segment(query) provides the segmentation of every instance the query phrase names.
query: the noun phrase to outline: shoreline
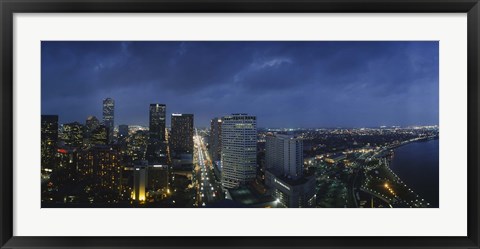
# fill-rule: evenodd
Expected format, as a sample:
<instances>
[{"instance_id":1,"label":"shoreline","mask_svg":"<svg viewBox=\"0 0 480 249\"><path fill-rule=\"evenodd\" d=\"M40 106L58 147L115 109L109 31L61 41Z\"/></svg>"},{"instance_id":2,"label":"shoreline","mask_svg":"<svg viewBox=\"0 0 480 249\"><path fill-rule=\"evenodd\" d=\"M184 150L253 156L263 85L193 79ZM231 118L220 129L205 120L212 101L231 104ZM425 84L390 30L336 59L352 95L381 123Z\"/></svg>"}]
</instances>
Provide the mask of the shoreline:
<instances>
[{"instance_id":1,"label":"shoreline","mask_svg":"<svg viewBox=\"0 0 480 249\"><path fill-rule=\"evenodd\" d=\"M390 171L399 178L403 183L406 178L406 182L408 182L408 186L415 192L420 194L424 198L426 198L432 202L432 200L428 194L429 190L424 188L421 184L419 185L416 179L411 177L408 177L408 173L404 172L403 176L401 177L398 175L399 171L403 171L399 169L399 165L395 165L397 166L392 168L394 158L397 153L396 151L393 152L393 156L389 157L385 156L388 162L387 166ZM431 141L439 140L439 136L435 136L437 137L429 138L425 138L418 140L409 142L396 147L391 150L394 150L401 148L405 145L413 144L418 142L419 143L423 143ZM434 204L435 202L438 208L439 206L438 200L434 200ZM439 189L438 189L436 194L439 195ZM419 190L423 190L424 191L419 191Z\"/></svg>"},{"instance_id":2,"label":"shoreline","mask_svg":"<svg viewBox=\"0 0 480 249\"><path fill-rule=\"evenodd\" d=\"M405 141L398 145L389 146L388 149L388 150L397 149L406 145L407 145L418 142L427 142L433 140L439 140L439 135L435 136L419 138L412 140Z\"/></svg>"}]
</instances>

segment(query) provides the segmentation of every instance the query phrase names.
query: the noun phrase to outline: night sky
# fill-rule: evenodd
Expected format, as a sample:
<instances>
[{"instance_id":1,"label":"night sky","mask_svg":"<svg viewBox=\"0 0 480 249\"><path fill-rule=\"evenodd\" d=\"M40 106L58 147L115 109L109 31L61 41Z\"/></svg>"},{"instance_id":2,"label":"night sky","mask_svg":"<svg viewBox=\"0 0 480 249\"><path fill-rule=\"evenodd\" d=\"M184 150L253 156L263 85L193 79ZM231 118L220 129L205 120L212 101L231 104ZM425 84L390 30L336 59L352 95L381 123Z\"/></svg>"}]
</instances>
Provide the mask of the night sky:
<instances>
[{"instance_id":1,"label":"night sky","mask_svg":"<svg viewBox=\"0 0 480 249\"><path fill-rule=\"evenodd\" d=\"M438 42L200 42L55 42L42 42L41 109L42 114L58 114L60 123L77 121L83 123L90 114L102 120L102 100L107 97L115 99L115 125L126 124L148 125L149 103L166 103L168 116L172 113L194 113L196 127L207 127L211 118L236 113L248 113L257 116L258 127L374 127L384 125L439 125L439 65ZM168 117L167 127L171 123Z\"/></svg>"}]
</instances>

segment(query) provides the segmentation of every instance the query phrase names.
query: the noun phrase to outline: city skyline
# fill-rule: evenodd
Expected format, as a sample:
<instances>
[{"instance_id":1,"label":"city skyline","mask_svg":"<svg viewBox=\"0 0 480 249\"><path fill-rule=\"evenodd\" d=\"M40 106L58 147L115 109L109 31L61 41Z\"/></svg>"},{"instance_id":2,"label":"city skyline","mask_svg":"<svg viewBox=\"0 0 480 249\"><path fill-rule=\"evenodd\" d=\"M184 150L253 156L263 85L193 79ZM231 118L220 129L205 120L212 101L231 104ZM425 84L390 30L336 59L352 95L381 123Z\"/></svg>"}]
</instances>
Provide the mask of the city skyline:
<instances>
[{"instance_id":1,"label":"city skyline","mask_svg":"<svg viewBox=\"0 0 480 249\"><path fill-rule=\"evenodd\" d=\"M389 128L396 127L403 128L414 127L418 127L439 126L436 124L426 124L422 125L416 124L403 126L399 125L388 125L366 126L349 127L345 126L327 127L328 126L296 127L292 126L264 127L257 127L260 129L325 129L346 129L379 128ZM99 123L96 125L104 126L105 121L99 122L96 115L90 115L84 120L74 120L67 122L62 122L58 121L58 125L69 125L73 123L77 123L81 125L88 127L90 122L94 119ZM149 122L145 125L121 123L113 126L116 130L120 129L120 126L142 127L146 130L150 130L150 126L152 126L151 119L149 117ZM194 115L192 114L187 114L183 113L171 112L170 115L166 115L164 127L171 129L172 117L180 115ZM152 112L152 106L161 106L166 109L166 104L150 104L150 112ZM47 116L57 116L58 120L62 118L57 114L41 114ZM236 113L230 113L223 115L217 115L220 117L228 116L238 114ZM199 128L209 128L211 124L199 127L200 126L194 125L194 127ZM115 100L109 97L108 97L104 99ZM150 113L148 116L152 115ZM99 117L102 118L102 115ZM158 129L161 131L162 129ZM108 136L110 137L110 133Z\"/></svg>"},{"instance_id":2,"label":"city skyline","mask_svg":"<svg viewBox=\"0 0 480 249\"><path fill-rule=\"evenodd\" d=\"M148 126L150 104L159 103L167 105L166 122L169 127L171 113L191 113L195 115L195 127L209 127L211 118L239 112L246 112L258 117L258 127L284 128L289 127L314 128L399 126L422 125L438 125L438 42L129 42L42 42L42 114L59 115L59 123L83 122L92 114L101 120L102 114L101 104L103 99L109 97L115 100L115 126L123 124Z\"/></svg>"}]
</instances>

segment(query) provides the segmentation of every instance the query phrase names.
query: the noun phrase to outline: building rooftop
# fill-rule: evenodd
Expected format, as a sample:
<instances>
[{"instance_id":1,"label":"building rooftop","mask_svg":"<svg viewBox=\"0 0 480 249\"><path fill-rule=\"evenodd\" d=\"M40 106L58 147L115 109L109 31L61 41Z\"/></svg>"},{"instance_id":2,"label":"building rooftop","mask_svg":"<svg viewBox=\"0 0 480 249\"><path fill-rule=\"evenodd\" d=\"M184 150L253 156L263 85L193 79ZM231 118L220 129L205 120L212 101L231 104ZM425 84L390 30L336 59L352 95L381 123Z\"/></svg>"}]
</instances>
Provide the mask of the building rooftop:
<instances>
[{"instance_id":1,"label":"building rooftop","mask_svg":"<svg viewBox=\"0 0 480 249\"><path fill-rule=\"evenodd\" d=\"M254 191L249 187L246 186L235 189L233 189L229 190L230 195L234 201L246 206L251 207L262 207L271 206L274 201L275 201L273 197L269 196L262 195Z\"/></svg>"},{"instance_id":2,"label":"building rooftop","mask_svg":"<svg viewBox=\"0 0 480 249\"><path fill-rule=\"evenodd\" d=\"M290 178L284 175L280 174L280 172L274 169L269 169L266 171L268 171L274 175L280 180L285 183L291 186L301 185L309 181L309 180L311 176L304 176L297 179Z\"/></svg>"}]
</instances>

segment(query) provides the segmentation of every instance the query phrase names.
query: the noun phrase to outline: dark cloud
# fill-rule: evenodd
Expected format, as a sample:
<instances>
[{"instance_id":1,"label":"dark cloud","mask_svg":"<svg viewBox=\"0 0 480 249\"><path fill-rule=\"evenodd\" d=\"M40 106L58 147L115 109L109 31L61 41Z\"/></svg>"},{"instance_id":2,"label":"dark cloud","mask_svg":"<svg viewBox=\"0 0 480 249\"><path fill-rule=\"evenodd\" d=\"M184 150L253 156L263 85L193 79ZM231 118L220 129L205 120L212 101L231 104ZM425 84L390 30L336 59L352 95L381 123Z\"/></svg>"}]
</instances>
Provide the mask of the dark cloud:
<instances>
[{"instance_id":1,"label":"dark cloud","mask_svg":"<svg viewBox=\"0 0 480 249\"><path fill-rule=\"evenodd\" d=\"M116 124L148 124L148 103L167 103L167 112L194 113L196 125L205 126L210 118L236 112L248 112L258 116L259 126L270 127L288 126L309 127L401 125L424 124L438 124L438 42L229 42L61 42L47 41L42 43L42 114L60 114L60 122L83 121L89 115L96 115L101 119L101 106L103 98L112 97L116 102Z\"/></svg>"}]
</instances>

